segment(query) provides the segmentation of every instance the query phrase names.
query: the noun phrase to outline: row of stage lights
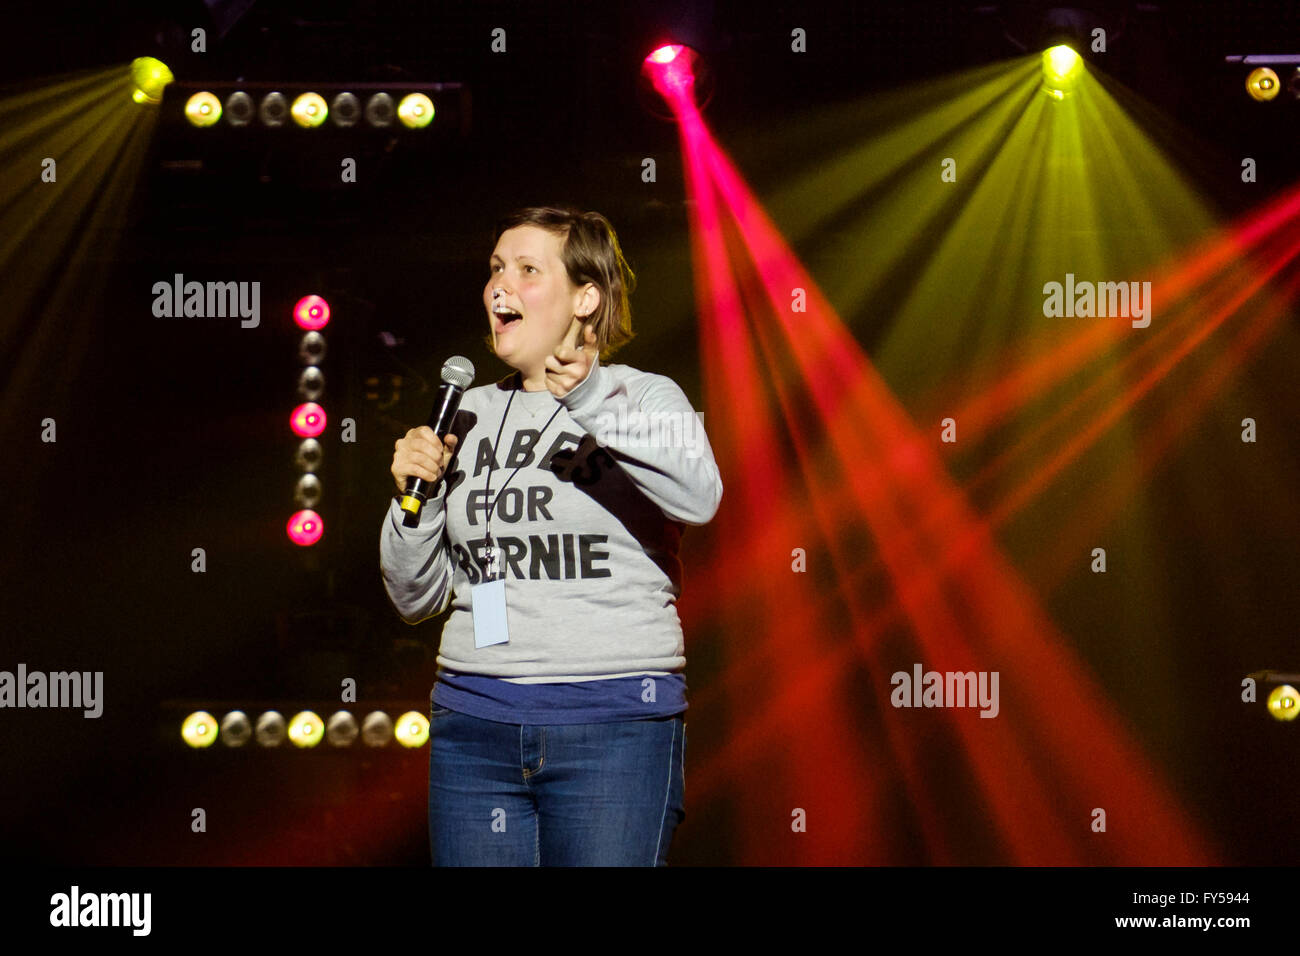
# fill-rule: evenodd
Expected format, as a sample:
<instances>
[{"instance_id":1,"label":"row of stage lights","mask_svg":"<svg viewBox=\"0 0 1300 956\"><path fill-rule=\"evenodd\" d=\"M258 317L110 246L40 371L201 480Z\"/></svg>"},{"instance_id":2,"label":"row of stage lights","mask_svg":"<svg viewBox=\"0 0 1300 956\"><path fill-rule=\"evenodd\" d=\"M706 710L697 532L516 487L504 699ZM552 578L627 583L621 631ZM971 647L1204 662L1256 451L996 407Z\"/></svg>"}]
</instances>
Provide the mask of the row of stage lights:
<instances>
[{"instance_id":1,"label":"row of stage lights","mask_svg":"<svg viewBox=\"0 0 1300 956\"><path fill-rule=\"evenodd\" d=\"M314 748L324 740L332 748L350 748L359 737L364 745L371 748L385 748L394 740L405 749L422 747L428 740L429 719L417 711L407 711L394 720L382 710L372 711L363 718L360 725L349 711L339 710L326 721L310 710L300 711L287 722L277 710L264 711L253 723L244 711L234 710L225 714L220 723L207 711L198 711L186 716L181 728L181 739L193 749L205 749L219 741L227 748L242 748L254 740L262 748L278 748L287 740L295 747L301 749Z\"/></svg>"},{"instance_id":2,"label":"row of stage lights","mask_svg":"<svg viewBox=\"0 0 1300 956\"><path fill-rule=\"evenodd\" d=\"M377 91L366 97L364 105L357 95L349 91L338 92L329 103L317 92L307 91L294 96L292 102L280 91L268 91L258 101L246 90L237 90L228 94L223 102L213 91L203 90L189 95L183 111L192 125L202 128L214 126L224 117L230 126L247 127L256 119L267 128L281 128L291 120L300 127L308 129L320 127L328 121L340 128L352 128L362 121L376 129L391 128L395 122L411 130L428 127L435 118L435 106L430 97L423 92L409 92L396 101L389 92ZM152 57L140 57L131 64L132 98L136 103L155 105L161 103L165 89L175 78L164 62Z\"/></svg>"},{"instance_id":3,"label":"row of stage lights","mask_svg":"<svg viewBox=\"0 0 1300 956\"><path fill-rule=\"evenodd\" d=\"M391 128L395 119L408 129L426 128L434 118L435 108L430 98L422 93L408 93L395 106L392 96L385 92L377 92L369 96L363 109L357 96L350 92L339 92L330 104L316 92L305 92L295 97L291 104L279 91L268 92L257 105L247 91L235 91L226 98L225 105L213 92L201 91L191 95L186 102L185 115L192 125L202 128L214 126L224 117L231 126L241 127L250 125L255 116L263 126L272 128L283 127L290 118L301 128L317 128L329 120L342 129L354 127L362 117L373 128Z\"/></svg>"},{"instance_id":4,"label":"row of stage lights","mask_svg":"<svg viewBox=\"0 0 1300 956\"><path fill-rule=\"evenodd\" d=\"M306 400L294 408L290 417L290 428L301 440L294 460L302 473L295 486L294 499L299 509L291 515L287 525L287 534L294 544L305 547L317 544L323 533L323 518L314 510L322 498L322 485L316 473L323 459L323 449L317 437L324 432L327 422L325 410L318 402L325 390L325 378L320 366L325 357L326 341L321 331L330 320L331 312L328 302L318 295L308 295L298 300L294 308L294 321L305 332L299 344L298 355L303 368L298 377L297 389L299 397Z\"/></svg>"}]
</instances>

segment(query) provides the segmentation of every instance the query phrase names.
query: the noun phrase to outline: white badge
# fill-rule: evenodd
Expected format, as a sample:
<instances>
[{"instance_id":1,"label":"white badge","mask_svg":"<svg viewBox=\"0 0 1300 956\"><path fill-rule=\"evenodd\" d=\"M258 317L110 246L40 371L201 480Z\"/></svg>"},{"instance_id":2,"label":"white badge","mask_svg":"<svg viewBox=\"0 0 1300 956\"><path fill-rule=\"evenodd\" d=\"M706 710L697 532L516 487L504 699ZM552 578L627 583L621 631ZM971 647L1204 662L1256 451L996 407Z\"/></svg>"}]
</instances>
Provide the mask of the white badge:
<instances>
[{"instance_id":1,"label":"white badge","mask_svg":"<svg viewBox=\"0 0 1300 956\"><path fill-rule=\"evenodd\" d=\"M505 595L505 579L501 568L503 553L501 547L485 547L481 552L485 573L485 581L471 587L471 596L476 648L484 647L508 642Z\"/></svg>"}]
</instances>

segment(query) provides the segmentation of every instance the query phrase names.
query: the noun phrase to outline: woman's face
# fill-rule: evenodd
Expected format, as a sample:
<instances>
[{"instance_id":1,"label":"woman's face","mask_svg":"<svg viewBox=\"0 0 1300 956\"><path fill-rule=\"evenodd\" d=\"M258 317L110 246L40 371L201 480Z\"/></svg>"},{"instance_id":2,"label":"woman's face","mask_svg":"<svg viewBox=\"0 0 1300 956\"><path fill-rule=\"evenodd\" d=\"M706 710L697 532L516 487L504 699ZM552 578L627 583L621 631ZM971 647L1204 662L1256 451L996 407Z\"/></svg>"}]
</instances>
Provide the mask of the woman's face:
<instances>
[{"instance_id":1,"label":"woman's face","mask_svg":"<svg viewBox=\"0 0 1300 956\"><path fill-rule=\"evenodd\" d=\"M592 312L600 297L592 283L580 288L571 283L561 259L562 238L532 224L508 229L502 234L490 259L490 274L483 293L495 354L509 365L527 374L541 374L546 359L561 342L576 335L582 324L575 323L574 316ZM497 309L512 309L521 314L519 318L498 314Z\"/></svg>"}]
</instances>

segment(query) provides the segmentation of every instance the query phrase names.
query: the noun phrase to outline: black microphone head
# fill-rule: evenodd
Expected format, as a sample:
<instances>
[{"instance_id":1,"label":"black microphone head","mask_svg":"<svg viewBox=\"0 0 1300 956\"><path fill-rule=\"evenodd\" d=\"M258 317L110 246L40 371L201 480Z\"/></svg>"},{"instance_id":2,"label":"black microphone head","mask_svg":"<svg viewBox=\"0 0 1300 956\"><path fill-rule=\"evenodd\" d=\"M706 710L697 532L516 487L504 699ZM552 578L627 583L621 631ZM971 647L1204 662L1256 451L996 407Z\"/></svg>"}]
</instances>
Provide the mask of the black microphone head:
<instances>
[{"instance_id":1,"label":"black microphone head","mask_svg":"<svg viewBox=\"0 0 1300 956\"><path fill-rule=\"evenodd\" d=\"M443 365L441 375L442 381L462 389L467 389L473 381L475 372L473 365L466 357L456 355L449 358Z\"/></svg>"}]
</instances>

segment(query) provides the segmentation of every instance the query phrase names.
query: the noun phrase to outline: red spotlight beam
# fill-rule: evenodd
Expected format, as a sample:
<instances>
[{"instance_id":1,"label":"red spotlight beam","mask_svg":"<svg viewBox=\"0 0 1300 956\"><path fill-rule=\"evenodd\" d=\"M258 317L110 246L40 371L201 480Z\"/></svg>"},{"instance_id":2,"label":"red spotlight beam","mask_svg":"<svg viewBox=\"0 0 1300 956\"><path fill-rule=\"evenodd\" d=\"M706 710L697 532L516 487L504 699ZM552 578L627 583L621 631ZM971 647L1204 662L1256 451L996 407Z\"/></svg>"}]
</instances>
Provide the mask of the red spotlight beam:
<instances>
[{"instance_id":1,"label":"red spotlight beam","mask_svg":"<svg viewBox=\"0 0 1300 956\"><path fill-rule=\"evenodd\" d=\"M1050 591L1070 572L1087 542L1095 540L1131 495L1148 481L1179 435L1186 431L1217 392L1275 330L1300 291L1300 274L1291 278L1277 295L1269 296L1266 306L1253 314L1229 346L1223 349L1219 363L1204 371L1193 388L1181 389L1177 408L1169 412L1155 429L1141 438L1141 454L1134 466L1113 473L1105 482L1099 482L1095 492L1079 503L1055 542L1055 549L1044 558L1051 563L1037 574L1039 586ZM1256 281L1229 301L1209 321L1216 326L1259 291L1300 250L1294 243L1274 255L1273 263L1263 274L1253 274ZM873 561L845 578L837 562L837 581L842 592L856 597L879 566ZM825 495L813 496L818 515L837 514L848 505L848 494L840 493L833 499ZM867 628L867 633L877 633L892 625L899 616L892 607L876 611ZM777 545L766 537L754 543L759 550ZM806 467L806 445L800 442L800 464ZM725 575L718 575L716 587L722 588L730 578ZM1125 370L1120 380L1132 380L1137 374ZM1001 522L990 521L995 528Z\"/></svg>"},{"instance_id":2,"label":"red spotlight beam","mask_svg":"<svg viewBox=\"0 0 1300 956\"><path fill-rule=\"evenodd\" d=\"M1049 795L1032 771L1024 771L1025 755L1011 727L976 728L968 720L951 719L971 755L978 778L1015 860L1069 862L1107 851L1068 824L1101 798L1120 810L1126 842L1112 851L1116 859L1203 861L1209 854L1167 792L1132 769L1144 763L1097 689L1073 661L1052 625L992 546L986 530L942 477L942 468L867 363L808 276L801 270L718 150L708 151L709 169L750 250L770 301L784 305L795 287L806 289L810 308L796 323L781 307L776 310L805 382L820 413L859 507L874 531L894 583L896 598L906 609L931 664L999 663L1012 674L1015 705L1038 735L1058 773L1069 778L1071 801ZM954 516L954 534L929 543L929 554L909 543L906 525L936 499ZM949 552L971 553L951 581L934 582L930 576L934 562ZM964 629L958 606L943 595L943 585L955 587L977 614ZM1063 704L1078 722L1072 727L1057 727L1051 719ZM706 308L707 324L735 322ZM853 409L856 427L849 429L840 409ZM1069 755L1088 753L1084 767L1073 767ZM881 449L906 449L902 456L883 455ZM704 145L686 138L686 149Z\"/></svg>"},{"instance_id":3,"label":"red spotlight beam","mask_svg":"<svg viewBox=\"0 0 1300 956\"><path fill-rule=\"evenodd\" d=\"M1296 188L1249 217L1237 227L1217 232L1215 238L1169 266L1155 283L1161 303L1177 303L1197 291L1195 303L1172 312L1155 336L1144 336L1144 342L1119 365L1106 371L1046 421L1038 424L996 459L990 462L966 485L967 493L977 490L1003 470L1016 457L1030 452L1039 440L1075 413L1086 401L1099 395L1112 380L1131 381L1141 376L1136 367L1152 352L1167 355L1171 344L1182 340L1194 306L1203 304L1210 295L1229 295L1229 312L1245 301L1294 257L1294 249L1280 256L1255 247L1266 241L1280 245L1276 232L1300 213L1300 187ZM965 434L1003 416L1083 361L1099 346L1120 334L1110 323L1098 324L1072 337L1057 350L1022 369L1009 371L999 382L954 413ZM707 590L716 596L715 610L727 611L734 601L746 599L746 592L734 578L713 573L715 565L705 570ZM1107 495L1099 508L1080 508L1078 513L1088 526L1070 537L1076 542L1098 527L1098 517L1112 513L1124 496ZM1264 271L1248 270L1246 292L1235 286L1237 270L1216 278L1211 268L1238 263L1243 257L1265 260ZM775 545L771 533L781 529L780 521L766 524L764 538L753 543L759 551ZM1057 578L1071 546L1062 538L1056 550ZM1014 509L991 522L994 529L1009 519ZM941 522L944 516L930 513L925 523L931 525ZM1130 488L1132 471L1116 478ZM1219 286L1211 290L1199 287L1212 278ZM848 498L842 489L836 489L837 501ZM998 408L998 414L988 414L989 405ZM1080 448L1068 460L1073 460L1086 449ZM1057 472L1069 462L1061 461Z\"/></svg>"},{"instance_id":4,"label":"red spotlight beam","mask_svg":"<svg viewBox=\"0 0 1300 956\"><path fill-rule=\"evenodd\" d=\"M755 700L767 700L769 713L782 713L780 735L801 743L774 756L760 727L750 724L736 736L702 782L704 792L719 783L718 767L736 768L730 784L747 772L763 783L737 804L743 832L750 835L745 857L750 862L815 862L841 858L844 853L872 854L876 833L861 828L861 820L876 818L879 784L869 771L882 763L871 741L847 748L824 728L850 725L854 716L841 698L820 692L831 673L822 664L836 647L813 611L817 603L805 577L792 575L784 549L755 550L747 544L754 530L779 519L795 541L802 526L786 519L780 504L799 500L787 477L785 445L770 416L753 351L744 329L742 298L728 261L720 209L705 174L701 147L708 141L697 111L679 99L687 184L696 201L692 208L692 248L697 278L696 292L701 312L717 318L702 333L702 351L708 368L717 369L725 402L706 375L706 403L711 418L737 427L719 429L714 453L732 465L726 473L745 477L732 483L713 525L716 538L742 550L746 559L735 579L749 584L792 578L789 588L765 587L728 621L746 640L729 644L746 661L749 678L730 704L734 712L750 711ZM800 808L819 823L800 839L788 840L791 808ZM823 768L838 763L845 772L827 778ZM734 407L746 410L742 416L731 414ZM772 772L787 765L785 774Z\"/></svg>"},{"instance_id":5,"label":"red spotlight beam","mask_svg":"<svg viewBox=\"0 0 1300 956\"><path fill-rule=\"evenodd\" d=\"M845 510L841 496L835 495L826 477L813 466L818 457L798 413L793 389L788 384L788 352L773 334L774 325L769 321L756 321L750 324L764 361L766 375L776 390L779 406L793 440L796 461L811 502L813 515L830 559L840 598L846 603L854 625L853 635L860 654L868 660L879 700L889 698L889 689L880 678L885 667L876 652L879 639L897 615L867 609L853 571L855 556L848 553L844 531ZM887 737L886 742L910 794L932 862L947 866L957 862L951 835L944 831L944 820L929 791L914 741L903 729L895 711L885 710L883 723Z\"/></svg>"}]
</instances>

